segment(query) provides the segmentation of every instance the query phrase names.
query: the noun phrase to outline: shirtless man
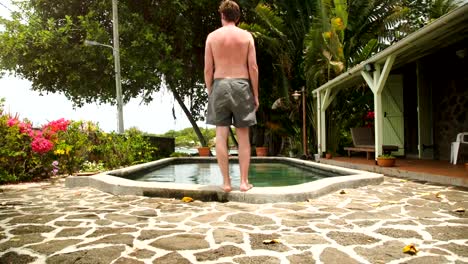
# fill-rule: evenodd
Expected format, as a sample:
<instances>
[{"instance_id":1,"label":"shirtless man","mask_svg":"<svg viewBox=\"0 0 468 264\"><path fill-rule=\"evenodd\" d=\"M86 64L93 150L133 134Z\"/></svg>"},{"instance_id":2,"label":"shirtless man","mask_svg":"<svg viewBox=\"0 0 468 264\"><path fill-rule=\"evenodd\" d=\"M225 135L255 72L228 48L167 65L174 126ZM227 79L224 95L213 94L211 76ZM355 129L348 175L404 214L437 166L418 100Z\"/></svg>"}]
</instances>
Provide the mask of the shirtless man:
<instances>
[{"instance_id":1,"label":"shirtless man","mask_svg":"<svg viewBox=\"0 0 468 264\"><path fill-rule=\"evenodd\" d=\"M227 143L230 125L235 125L238 138L239 148L238 152L241 178L240 191L247 191L253 187L248 180L248 172L250 164L250 152L249 127L256 124L256 118L255 113L259 106L258 95L258 70L254 40L250 33L235 26L240 19L240 8L233 0L223 0L220 5L219 10L221 17L222 27L209 34L206 41L204 77L209 97L208 101L207 124L216 125L216 154L219 167L223 176L223 190L229 193L232 189L229 173L229 164Z\"/></svg>"}]
</instances>

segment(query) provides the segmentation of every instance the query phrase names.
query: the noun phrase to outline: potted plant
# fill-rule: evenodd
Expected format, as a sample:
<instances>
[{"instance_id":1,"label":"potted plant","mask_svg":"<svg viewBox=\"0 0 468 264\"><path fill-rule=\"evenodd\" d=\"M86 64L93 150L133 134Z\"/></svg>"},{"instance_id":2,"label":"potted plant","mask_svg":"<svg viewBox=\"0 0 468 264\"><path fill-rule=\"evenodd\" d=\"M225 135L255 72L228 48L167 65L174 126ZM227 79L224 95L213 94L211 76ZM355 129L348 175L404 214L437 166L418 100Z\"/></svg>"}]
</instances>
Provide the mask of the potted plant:
<instances>
[{"instance_id":1,"label":"potted plant","mask_svg":"<svg viewBox=\"0 0 468 264\"><path fill-rule=\"evenodd\" d=\"M268 156L268 148L264 146L260 146L256 147L256 156L264 156L262 157Z\"/></svg>"},{"instance_id":2,"label":"potted plant","mask_svg":"<svg viewBox=\"0 0 468 264\"><path fill-rule=\"evenodd\" d=\"M396 157L389 154L384 154L377 157L377 165L383 167L391 167L395 166L396 158Z\"/></svg>"},{"instance_id":3,"label":"potted plant","mask_svg":"<svg viewBox=\"0 0 468 264\"><path fill-rule=\"evenodd\" d=\"M332 155L331 151L327 151L325 155L325 158L328 159L332 159Z\"/></svg>"},{"instance_id":4,"label":"potted plant","mask_svg":"<svg viewBox=\"0 0 468 264\"><path fill-rule=\"evenodd\" d=\"M206 146L201 146L197 148L198 152L200 157L206 157L210 156L210 147Z\"/></svg>"}]
</instances>

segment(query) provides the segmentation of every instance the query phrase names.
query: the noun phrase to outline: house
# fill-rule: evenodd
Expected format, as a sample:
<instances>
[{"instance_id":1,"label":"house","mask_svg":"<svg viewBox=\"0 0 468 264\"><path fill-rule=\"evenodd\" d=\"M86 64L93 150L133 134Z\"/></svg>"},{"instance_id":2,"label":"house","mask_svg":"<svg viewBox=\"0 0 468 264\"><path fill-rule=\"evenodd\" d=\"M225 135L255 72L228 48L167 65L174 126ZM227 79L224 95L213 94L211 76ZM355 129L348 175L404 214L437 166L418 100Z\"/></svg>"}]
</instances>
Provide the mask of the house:
<instances>
[{"instance_id":1,"label":"house","mask_svg":"<svg viewBox=\"0 0 468 264\"><path fill-rule=\"evenodd\" d=\"M313 91L314 99L317 103L317 129L318 153L322 153L326 148L326 119L325 111L341 89L351 87L356 84L366 82L374 94L375 130L375 158L382 153L382 145L397 145L399 150L393 154L420 159L449 160L451 143L460 132L468 132L468 3L456 9L406 37L370 58L333 79Z\"/></svg>"}]
</instances>

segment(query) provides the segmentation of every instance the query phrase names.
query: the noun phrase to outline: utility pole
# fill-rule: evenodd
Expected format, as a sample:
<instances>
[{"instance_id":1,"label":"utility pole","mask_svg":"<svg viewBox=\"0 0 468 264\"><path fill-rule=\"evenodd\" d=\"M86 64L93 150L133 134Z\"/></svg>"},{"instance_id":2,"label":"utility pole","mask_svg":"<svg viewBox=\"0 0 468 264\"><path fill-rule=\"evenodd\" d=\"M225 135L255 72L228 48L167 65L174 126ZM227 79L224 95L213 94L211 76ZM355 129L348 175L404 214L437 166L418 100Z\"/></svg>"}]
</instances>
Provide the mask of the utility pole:
<instances>
[{"instance_id":1,"label":"utility pole","mask_svg":"<svg viewBox=\"0 0 468 264\"><path fill-rule=\"evenodd\" d=\"M112 0L113 24L113 48L115 68L116 95L117 101L117 117L118 133L124 133L123 112L123 103L121 83L120 57L119 48L119 41L118 18L118 0Z\"/></svg>"}]
</instances>

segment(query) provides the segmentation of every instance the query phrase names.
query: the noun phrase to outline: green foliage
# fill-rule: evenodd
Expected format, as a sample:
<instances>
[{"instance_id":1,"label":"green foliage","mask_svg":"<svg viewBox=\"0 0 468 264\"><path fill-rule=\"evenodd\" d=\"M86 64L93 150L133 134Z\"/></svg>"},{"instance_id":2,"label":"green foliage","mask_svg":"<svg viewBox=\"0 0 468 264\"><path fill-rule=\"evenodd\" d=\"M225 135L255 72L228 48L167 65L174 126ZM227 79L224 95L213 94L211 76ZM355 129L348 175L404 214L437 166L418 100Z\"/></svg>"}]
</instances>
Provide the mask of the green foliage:
<instances>
[{"instance_id":1,"label":"green foliage","mask_svg":"<svg viewBox=\"0 0 468 264\"><path fill-rule=\"evenodd\" d=\"M0 183L10 182L18 180L29 179L27 168L28 159L31 149L28 147L31 139L26 136L21 134L18 127L11 127L7 126L8 117L3 114L0 118L0 140L1 149L0 147Z\"/></svg>"},{"instance_id":2,"label":"green foliage","mask_svg":"<svg viewBox=\"0 0 468 264\"><path fill-rule=\"evenodd\" d=\"M106 168L111 169L142 163L148 162L153 160L153 156L157 148L153 147L148 140L144 138L142 132L134 128L129 129L122 135L114 132L110 133L106 133L99 129L94 128L91 131L93 146L94 146L91 152L90 159L94 161L99 161L103 163Z\"/></svg>"},{"instance_id":3,"label":"green foliage","mask_svg":"<svg viewBox=\"0 0 468 264\"><path fill-rule=\"evenodd\" d=\"M166 137L171 137L175 138L175 147L196 147L200 146L197 136L193 128L187 128L177 131L171 130L159 136ZM213 127L212 129L205 128L201 130L204 137L207 141L209 146L214 146L215 142L214 141L216 135L216 131Z\"/></svg>"},{"instance_id":4,"label":"green foliage","mask_svg":"<svg viewBox=\"0 0 468 264\"><path fill-rule=\"evenodd\" d=\"M72 121L69 125L66 131L59 132L57 143L55 147L54 153L56 157L59 164L60 171L69 174L79 171L83 163L87 160L92 148L92 144L89 138L87 133L85 132L87 123L80 121Z\"/></svg>"},{"instance_id":5,"label":"green foliage","mask_svg":"<svg viewBox=\"0 0 468 264\"><path fill-rule=\"evenodd\" d=\"M100 172L105 170L106 169L103 162L101 161L97 162L95 161L89 162L91 161L86 161L82 164L80 172Z\"/></svg>"},{"instance_id":6,"label":"green foliage","mask_svg":"<svg viewBox=\"0 0 468 264\"><path fill-rule=\"evenodd\" d=\"M381 159L396 159L396 157L390 154L381 154L383 155L379 155L378 158Z\"/></svg>"}]
</instances>

